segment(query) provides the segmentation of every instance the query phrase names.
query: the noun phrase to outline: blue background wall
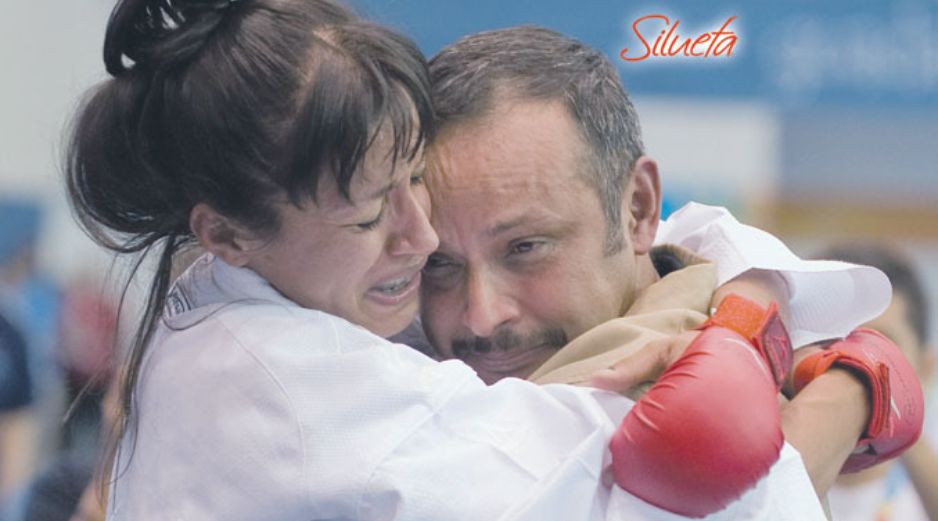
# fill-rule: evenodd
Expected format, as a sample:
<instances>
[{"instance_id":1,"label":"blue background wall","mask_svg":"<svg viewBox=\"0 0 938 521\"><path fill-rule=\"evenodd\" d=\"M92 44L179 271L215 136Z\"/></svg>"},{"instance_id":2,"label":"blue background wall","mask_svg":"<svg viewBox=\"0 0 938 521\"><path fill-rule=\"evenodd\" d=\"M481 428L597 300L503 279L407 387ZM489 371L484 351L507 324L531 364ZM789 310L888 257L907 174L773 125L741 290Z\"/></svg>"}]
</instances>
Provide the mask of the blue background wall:
<instances>
[{"instance_id":1,"label":"blue background wall","mask_svg":"<svg viewBox=\"0 0 938 521\"><path fill-rule=\"evenodd\" d=\"M354 3L365 13L409 33L429 55L460 36L477 31L527 23L543 25L577 37L615 57L624 46L639 45L630 24L639 17L657 12L681 21L678 31L688 35L718 28L730 16L737 17L729 27L741 36L732 60L661 60L627 64L616 58L631 90L640 94L744 97L767 100L789 107L827 105L908 107L938 109L938 0L879 1L847 0L809 1L706 1L677 0L665 2L596 0L576 4L563 0L517 1L478 0L470 3L423 0L358 0Z\"/></svg>"}]
</instances>

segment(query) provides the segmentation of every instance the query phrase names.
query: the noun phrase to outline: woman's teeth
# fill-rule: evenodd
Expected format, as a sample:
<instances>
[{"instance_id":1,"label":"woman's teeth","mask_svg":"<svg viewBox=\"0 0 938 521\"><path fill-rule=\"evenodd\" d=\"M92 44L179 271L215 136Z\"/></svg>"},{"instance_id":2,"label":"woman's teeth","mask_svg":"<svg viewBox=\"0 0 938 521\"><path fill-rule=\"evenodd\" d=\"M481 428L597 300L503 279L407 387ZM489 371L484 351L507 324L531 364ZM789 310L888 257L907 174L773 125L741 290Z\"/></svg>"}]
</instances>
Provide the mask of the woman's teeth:
<instances>
[{"instance_id":1,"label":"woman's teeth","mask_svg":"<svg viewBox=\"0 0 938 521\"><path fill-rule=\"evenodd\" d=\"M376 286L377 290L383 293L389 294L393 294L398 292L405 288L410 281L412 277L403 277L382 285Z\"/></svg>"}]
</instances>

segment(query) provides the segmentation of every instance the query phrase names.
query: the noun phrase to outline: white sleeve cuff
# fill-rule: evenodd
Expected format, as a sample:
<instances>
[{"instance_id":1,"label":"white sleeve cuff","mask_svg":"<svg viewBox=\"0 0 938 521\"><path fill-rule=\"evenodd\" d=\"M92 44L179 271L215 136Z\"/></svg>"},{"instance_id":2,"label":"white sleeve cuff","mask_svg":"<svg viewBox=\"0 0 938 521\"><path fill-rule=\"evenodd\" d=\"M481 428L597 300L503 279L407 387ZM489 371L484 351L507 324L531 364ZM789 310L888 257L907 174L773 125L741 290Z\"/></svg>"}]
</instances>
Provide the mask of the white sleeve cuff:
<instances>
[{"instance_id":1,"label":"white sleeve cuff","mask_svg":"<svg viewBox=\"0 0 938 521\"><path fill-rule=\"evenodd\" d=\"M692 202L684 206L659 226L656 243L680 245L715 263L720 285L753 268L780 272L788 285L790 296L789 306L791 317L789 329L793 345L798 347L822 340L843 337L853 329L879 315L888 307L891 297L891 286L886 275L876 268L834 261L816 261L802 260L773 235L759 229L739 223L725 208L704 205Z\"/></svg>"}]
</instances>

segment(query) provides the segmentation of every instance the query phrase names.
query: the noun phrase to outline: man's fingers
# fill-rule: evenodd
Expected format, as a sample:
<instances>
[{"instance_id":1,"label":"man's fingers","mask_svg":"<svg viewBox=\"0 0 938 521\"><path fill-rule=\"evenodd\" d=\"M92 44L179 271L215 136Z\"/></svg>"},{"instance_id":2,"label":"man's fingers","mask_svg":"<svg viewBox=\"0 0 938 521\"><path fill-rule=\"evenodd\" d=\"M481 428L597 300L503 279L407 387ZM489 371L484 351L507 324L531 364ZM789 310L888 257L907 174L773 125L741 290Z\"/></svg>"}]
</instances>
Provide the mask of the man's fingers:
<instances>
[{"instance_id":1,"label":"man's fingers","mask_svg":"<svg viewBox=\"0 0 938 521\"><path fill-rule=\"evenodd\" d=\"M669 340L651 342L639 351L619 361L610 368L597 371L590 377L590 385L597 388L623 393L643 383L653 381L664 371L668 364Z\"/></svg>"}]
</instances>

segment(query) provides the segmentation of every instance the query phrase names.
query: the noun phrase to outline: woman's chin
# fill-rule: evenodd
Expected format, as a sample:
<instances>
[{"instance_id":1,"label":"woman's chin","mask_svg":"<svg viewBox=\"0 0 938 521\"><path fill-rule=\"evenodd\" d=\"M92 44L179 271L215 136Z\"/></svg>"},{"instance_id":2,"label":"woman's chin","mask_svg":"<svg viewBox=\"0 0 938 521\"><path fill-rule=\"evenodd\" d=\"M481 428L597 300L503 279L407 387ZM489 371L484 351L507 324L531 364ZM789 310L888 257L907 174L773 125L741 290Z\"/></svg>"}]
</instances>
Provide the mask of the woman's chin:
<instances>
[{"instance_id":1,"label":"woman's chin","mask_svg":"<svg viewBox=\"0 0 938 521\"><path fill-rule=\"evenodd\" d=\"M382 307L373 311L368 318L366 323L360 324L373 333L384 338L390 337L401 332L409 326L415 318L418 308L418 302L415 297L412 301L405 303L401 303L392 310Z\"/></svg>"},{"instance_id":2,"label":"woman's chin","mask_svg":"<svg viewBox=\"0 0 938 521\"><path fill-rule=\"evenodd\" d=\"M370 288L364 295L364 309L368 315L367 320L369 324L361 324L379 336L386 337L392 336L404 330L414 319L418 308L419 288L421 281L421 273L417 271L403 282L401 287L392 287L391 291L386 290L380 286Z\"/></svg>"}]
</instances>

